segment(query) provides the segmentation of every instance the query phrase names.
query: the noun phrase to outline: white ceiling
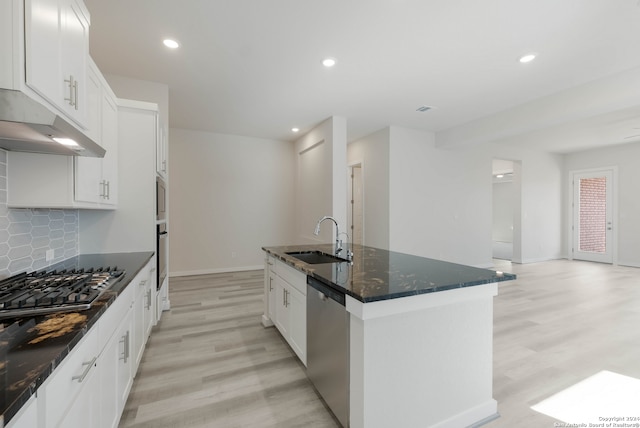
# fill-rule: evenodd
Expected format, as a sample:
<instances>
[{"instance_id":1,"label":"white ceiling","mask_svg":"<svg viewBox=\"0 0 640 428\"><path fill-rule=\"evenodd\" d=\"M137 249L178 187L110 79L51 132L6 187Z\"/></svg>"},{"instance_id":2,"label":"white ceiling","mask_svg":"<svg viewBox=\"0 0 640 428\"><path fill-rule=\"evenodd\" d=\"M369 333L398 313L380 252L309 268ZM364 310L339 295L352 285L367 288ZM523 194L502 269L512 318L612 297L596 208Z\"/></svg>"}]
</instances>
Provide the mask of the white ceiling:
<instances>
[{"instance_id":1,"label":"white ceiling","mask_svg":"<svg viewBox=\"0 0 640 428\"><path fill-rule=\"evenodd\" d=\"M444 140L458 129L472 123L481 128L484 120L496 124L512 108L576 88L573 93L579 95L581 85L601 80L608 84L619 73L632 72L640 76L640 6L636 0L188 0L85 0L91 15L91 54L103 72L168 84L171 127L286 140L299 138L289 130L295 126L303 133L331 115L347 117L349 142L390 125L433 131ZM541 123L502 135L497 129L482 138L523 145L534 143L540 149L565 152L603 145L640 140L626 136L640 133L640 89L631 85L626 103L572 112L560 120ZM183 46L174 52L160 44L168 36L177 39ZM518 57L533 50L540 56L531 64L519 64ZM325 69L320 61L329 55L339 61L333 69ZM415 112L422 104L436 107L425 113Z\"/></svg>"}]
</instances>

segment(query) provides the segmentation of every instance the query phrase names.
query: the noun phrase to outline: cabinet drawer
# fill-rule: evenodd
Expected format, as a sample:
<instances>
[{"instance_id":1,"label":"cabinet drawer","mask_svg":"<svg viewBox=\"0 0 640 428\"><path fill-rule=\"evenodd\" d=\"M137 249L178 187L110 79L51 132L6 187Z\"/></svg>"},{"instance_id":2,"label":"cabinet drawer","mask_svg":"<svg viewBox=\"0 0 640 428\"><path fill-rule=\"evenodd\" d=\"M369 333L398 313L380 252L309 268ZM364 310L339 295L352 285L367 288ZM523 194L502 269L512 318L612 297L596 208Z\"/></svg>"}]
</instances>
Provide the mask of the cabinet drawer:
<instances>
[{"instance_id":1,"label":"cabinet drawer","mask_svg":"<svg viewBox=\"0 0 640 428\"><path fill-rule=\"evenodd\" d=\"M56 369L43 387L43 394L39 393L37 402L39 407L44 405L43 415L47 426L57 426L84 386L91 372L96 370L95 366L98 355L98 332L96 328L92 328Z\"/></svg>"},{"instance_id":2,"label":"cabinet drawer","mask_svg":"<svg viewBox=\"0 0 640 428\"><path fill-rule=\"evenodd\" d=\"M294 268L287 265L283 262L279 260L274 260L273 270L282 278L296 289L306 297L306 274L299 271Z\"/></svg>"}]
</instances>

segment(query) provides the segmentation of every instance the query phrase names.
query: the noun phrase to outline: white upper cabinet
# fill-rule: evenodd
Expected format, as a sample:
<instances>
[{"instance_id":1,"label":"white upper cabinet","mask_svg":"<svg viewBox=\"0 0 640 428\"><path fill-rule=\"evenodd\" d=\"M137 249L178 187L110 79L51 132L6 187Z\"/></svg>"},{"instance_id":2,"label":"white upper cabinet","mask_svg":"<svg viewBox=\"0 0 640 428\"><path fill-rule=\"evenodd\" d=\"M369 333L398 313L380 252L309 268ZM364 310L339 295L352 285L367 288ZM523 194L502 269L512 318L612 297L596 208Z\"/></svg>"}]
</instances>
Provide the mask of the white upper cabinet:
<instances>
[{"instance_id":1,"label":"white upper cabinet","mask_svg":"<svg viewBox=\"0 0 640 428\"><path fill-rule=\"evenodd\" d=\"M157 174L166 179L168 172L168 153L167 134L161 121L158 121L158 137L156 143L156 170Z\"/></svg>"},{"instance_id":2,"label":"white upper cabinet","mask_svg":"<svg viewBox=\"0 0 640 428\"><path fill-rule=\"evenodd\" d=\"M55 106L83 128L87 129L87 90L89 85L87 81L87 68L89 53L89 14L81 0L25 0L25 78L28 86Z\"/></svg>"},{"instance_id":3,"label":"white upper cabinet","mask_svg":"<svg viewBox=\"0 0 640 428\"><path fill-rule=\"evenodd\" d=\"M88 99L92 111L88 121L97 128L92 131L94 139L106 149L105 158L74 157L18 152L8 152L7 176L8 184L7 203L9 207L20 208L59 208L116 209L118 201L118 108L116 98L103 76L92 61L89 73L91 84Z\"/></svg>"},{"instance_id":4,"label":"white upper cabinet","mask_svg":"<svg viewBox=\"0 0 640 428\"><path fill-rule=\"evenodd\" d=\"M74 196L75 202L84 203L100 204L106 208L116 206L118 201L118 164L117 160L118 132L118 114L115 96L93 62L91 60L88 72L88 94L87 98L90 109L89 121L91 133L88 135L101 145L106 151L105 158L75 157L75 192Z\"/></svg>"}]
</instances>

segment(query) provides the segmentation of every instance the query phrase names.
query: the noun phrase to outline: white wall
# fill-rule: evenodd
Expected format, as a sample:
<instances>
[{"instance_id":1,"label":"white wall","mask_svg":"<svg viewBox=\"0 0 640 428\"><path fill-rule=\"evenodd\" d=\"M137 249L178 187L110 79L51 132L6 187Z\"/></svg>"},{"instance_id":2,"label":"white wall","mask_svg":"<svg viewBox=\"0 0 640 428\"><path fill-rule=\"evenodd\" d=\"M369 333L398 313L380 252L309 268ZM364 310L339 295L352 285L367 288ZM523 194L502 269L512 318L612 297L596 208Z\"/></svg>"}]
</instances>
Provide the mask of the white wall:
<instances>
[{"instance_id":1,"label":"white wall","mask_svg":"<svg viewBox=\"0 0 640 428\"><path fill-rule=\"evenodd\" d=\"M264 257L261 247L294 243L294 202L295 158L294 145L288 142L172 128L169 148L170 164L170 252L171 275L193 274L245 269L262 267Z\"/></svg>"},{"instance_id":2,"label":"white wall","mask_svg":"<svg viewBox=\"0 0 640 428\"><path fill-rule=\"evenodd\" d=\"M564 214L563 203L565 195L562 177L563 159L562 155L518 149L513 149L518 155L517 160L521 160L521 211L520 215L522 252L520 261L516 257L516 251L514 247L514 261L522 263L530 263L566 257L566 248L563 237ZM514 245L518 238L514 236Z\"/></svg>"},{"instance_id":3,"label":"white wall","mask_svg":"<svg viewBox=\"0 0 640 428\"><path fill-rule=\"evenodd\" d=\"M526 263L561 258L563 254L562 230L563 222L562 156L496 144L489 144L457 150L435 148L433 133L397 127L391 127L349 145L349 163L363 157L366 170L365 181L365 198L370 198L372 176L384 181L389 176L388 220L383 216L371 213L371 207L365 208L365 217L369 217L365 234L368 238L371 230L388 230L389 243L382 248L476 266L492 266L492 158L515 160L519 204L514 211L514 224L520 231L514 238L514 261ZM383 186L380 193L386 193Z\"/></svg>"},{"instance_id":4,"label":"white wall","mask_svg":"<svg viewBox=\"0 0 640 428\"><path fill-rule=\"evenodd\" d=\"M575 170L618 166L618 179L617 188L618 192L617 215L617 221L613 224L617 228L618 250L618 264L631 266L640 267L640 199L639 195L640 181L640 143L634 143L581 152L565 155L565 187L568 187L570 178L568 173ZM568 195L565 206L566 210L570 210L571 195ZM562 236L569 236L568 231Z\"/></svg>"},{"instance_id":5,"label":"white wall","mask_svg":"<svg viewBox=\"0 0 640 428\"><path fill-rule=\"evenodd\" d=\"M339 224L343 231L346 231L347 220L347 159L346 136L346 119L339 117L331 117L320 124L295 142L295 152L296 178L295 199L296 243L315 243L319 242L328 243L335 242L335 229L331 222L327 222L322 225L320 234L317 238L313 233L317 221L325 215L333 216Z\"/></svg>"},{"instance_id":6,"label":"white wall","mask_svg":"<svg viewBox=\"0 0 640 428\"><path fill-rule=\"evenodd\" d=\"M364 228L364 245L385 249L389 248L389 149L389 127L348 144L347 148L348 164L361 163L363 176Z\"/></svg>"},{"instance_id":7,"label":"white wall","mask_svg":"<svg viewBox=\"0 0 640 428\"><path fill-rule=\"evenodd\" d=\"M493 217L492 240L511 243L513 240L513 208L514 204L513 185L512 181L493 182Z\"/></svg>"},{"instance_id":8,"label":"white wall","mask_svg":"<svg viewBox=\"0 0 640 428\"><path fill-rule=\"evenodd\" d=\"M488 153L473 149L455 151L435 148L433 133L391 126L390 167L390 249L431 258L479 266L489 266L491 262L491 232L492 228L491 209L492 158Z\"/></svg>"},{"instance_id":9,"label":"white wall","mask_svg":"<svg viewBox=\"0 0 640 428\"><path fill-rule=\"evenodd\" d=\"M147 81L116 75L108 74L104 76L117 97L155 103L158 105L161 122L163 125L165 133L168 131L169 117L169 94L168 85L161 83Z\"/></svg>"}]
</instances>

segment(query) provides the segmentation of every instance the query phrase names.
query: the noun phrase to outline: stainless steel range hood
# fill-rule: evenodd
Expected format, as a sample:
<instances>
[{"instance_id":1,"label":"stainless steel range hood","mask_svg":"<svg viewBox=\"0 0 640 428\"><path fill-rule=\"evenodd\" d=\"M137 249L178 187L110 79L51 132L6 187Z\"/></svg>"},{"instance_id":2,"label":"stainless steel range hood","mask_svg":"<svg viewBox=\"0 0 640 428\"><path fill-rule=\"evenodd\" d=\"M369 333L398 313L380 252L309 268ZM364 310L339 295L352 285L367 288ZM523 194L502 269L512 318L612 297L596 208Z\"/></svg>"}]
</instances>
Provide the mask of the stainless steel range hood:
<instances>
[{"instance_id":1,"label":"stainless steel range hood","mask_svg":"<svg viewBox=\"0 0 640 428\"><path fill-rule=\"evenodd\" d=\"M48 109L22 92L13 90L0 89L0 148L12 151L16 151L74 156L103 157L106 153L103 148L77 129L66 120ZM72 139L78 146L67 146L53 140L54 138L61 139Z\"/></svg>"}]
</instances>

